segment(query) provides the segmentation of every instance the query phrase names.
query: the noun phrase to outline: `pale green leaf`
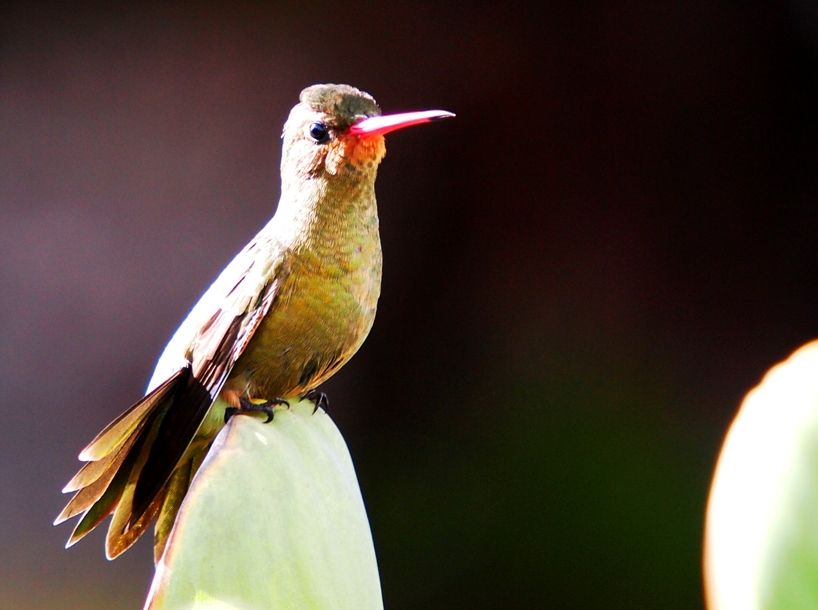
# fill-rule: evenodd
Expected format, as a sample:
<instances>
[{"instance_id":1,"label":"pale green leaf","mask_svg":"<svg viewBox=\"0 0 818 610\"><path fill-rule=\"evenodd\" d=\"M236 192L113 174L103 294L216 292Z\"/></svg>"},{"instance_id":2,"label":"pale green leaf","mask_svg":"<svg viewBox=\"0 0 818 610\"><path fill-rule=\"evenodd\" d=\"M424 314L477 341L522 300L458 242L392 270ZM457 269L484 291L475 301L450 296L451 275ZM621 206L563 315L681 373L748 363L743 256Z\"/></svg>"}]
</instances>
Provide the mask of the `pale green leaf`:
<instances>
[{"instance_id":1,"label":"pale green leaf","mask_svg":"<svg viewBox=\"0 0 818 610\"><path fill-rule=\"evenodd\" d=\"M349 452L336 426L321 409L314 414L312 402L293 403L290 409L276 409L274 422L267 424L250 416L235 416L219 434L209 454L194 479L180 511L164 555L158 566L146 607L152 610L198 609L285 610L381 610L383 606L376 561L368 521Z\"/></svg>"}]
</instances>

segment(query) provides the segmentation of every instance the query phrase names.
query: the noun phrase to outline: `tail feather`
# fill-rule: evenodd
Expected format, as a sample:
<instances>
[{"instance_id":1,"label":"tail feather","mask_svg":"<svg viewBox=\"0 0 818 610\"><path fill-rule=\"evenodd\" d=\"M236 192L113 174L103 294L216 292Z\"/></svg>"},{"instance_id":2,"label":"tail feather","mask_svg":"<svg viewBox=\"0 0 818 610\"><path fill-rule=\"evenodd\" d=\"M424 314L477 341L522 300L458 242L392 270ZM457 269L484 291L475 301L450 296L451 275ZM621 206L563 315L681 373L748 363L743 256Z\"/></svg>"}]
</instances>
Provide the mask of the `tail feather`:
<instances>
[{"instance_id":1,"label":"tail feather","mask_svg":"<svg viewBox=\"0 0 818 610\"><path fill-rule=\"evenodd\" d=\"M159 513L162 507L165 497L164 492L160 492L136 521L121 531L114 531L110 529L106 537L106 558L113 559L130 548L145 532L151 523ZM157 555L156 550L153 551L156 558L161 557L161 552ZM128 517L124 514L123 521ZM115 516L112 525L117 517Z\"/></svg>"},{"instance_id":2,"label":"tail feather","mask_svg":"<svg viewBox=\"0 0 818 610\"><path fill-rule=\"evenodd\" d=\"M135 430L148 414L152 413L166 397L167 391L176 385L187 369L182 369L175 374L134 405L111 422L80 452L79 457L80 461L98 461L111 453L128 438L133 435Z\"/></svg>"},{"instance_id":3,"label":"tail feather","mask_svg":"<svg viewBox=\"0 0 818 610\"><path fill-rule=\"evenodd\" d=\"M183 457L212 401L207 391L191 374L189 368L180 371L141 400L106 427L81 453L80 458L89 462L66 484L65 491L77 491L54 522L58 523L81 513L81 517L65 546L71 546L99 525L108 515L113 514L106 539L106 555L112 559L129 548L144 532L153 519L160 513L171 517L163 526L168 532L190 479L190 458ZM165 497L173 498L172 506L164 509ZM175 478L174 470L178 467L182 474ZM166 531L162 539L162 547L167 536ZM172 494L165 493L170 487Z\"/></svg>"},{"instance_id":4,"label":"tail feather","mask_svg":"<svg viewBox=\"0 0 818 610\"><path fill-rule=\"evenodd\" d=\"M75 492L87 487L101 478L109 471L112 464L119 458L124 456L136 435L131 435L131 442L127 441L116 450L103 458L96 461L87 462L62 489L63 493Z\"/></svg>"},{"instance_id":5,"label":"tail feather","mask_svg":"<svg viewBox=\"0 0 818 610\"><path fill-rule=\"evenodd\" d=\"M131 547L144 532L161 508L165 495L163 489L154 497L149 505L138 517L134 518L133 507L133 496L136 484L131 480L126 486L118 503L107 532L106 539L106 555L108 559L113 559Z\"/></svg>"},{"instance_id":6,"label":"tail feather","mask_svg":"<svg viewBox=\"0 0 818 610\"><path fill-rule=\"evenodd\" d=\"M83 514L73 531L67 543L66 548L71 546L83 538L100 524L115 508L121 497L126 484L132 462L128 459L129 455L103 493Z\"/></svg>"},{"instance_id":7,"label":"tail feather","mask_svg":"<svg viewBox=\"0 0 818 610\"><path fill-rule=\"evenodd\" d=\"M87 510L103 495L127 456L129 450L136 439L136 434L129 438L118 451L97 462L88 462L65 487L62 492L77 491L54 522L55 525L67 520ZM101 473L92 472L91 466L99 465L102 469Z\"/></svg>"},{"instance_id":8,"label":"tail feather","mask_svg":"<svg viewBox=\"0 0 818 610\"><path fill-rule=\"evenodd\" d=\"M165 499L155 524L154 560L157 564L162 555L180 507L192 480L207 455L205 451L193 453L188 461L174 472L166 487Z\"/></svg>"},{"instance_id":9,"label":"tail feather","mask_svg":"<svg viewBox=\"0 0 818 610\"><path fill-rule=\"evenodd\" d=\"M131 520L135 522L148 507L154 498L166 484L185 453L212 404L213 400L208 391L196 378L189 374L184 382L177 383L173 391L173 402L184 407L168 409L158 426L156 437L152 444L145 463L139 474L134 492Z\"/></svg>"},{"instance_id":10,"label":"tail feather","mask_svg":"<svg viewBox=\"0 0 818 610\"><path fill-rule=\"evenodd\" d=\"M166 542L175 521L176 515L190 483L194 469L191 459L174 471L165 489L164 500L156 521L154 540L154 562L158 562L164 550Z\"/></svg>"}]
</instances>

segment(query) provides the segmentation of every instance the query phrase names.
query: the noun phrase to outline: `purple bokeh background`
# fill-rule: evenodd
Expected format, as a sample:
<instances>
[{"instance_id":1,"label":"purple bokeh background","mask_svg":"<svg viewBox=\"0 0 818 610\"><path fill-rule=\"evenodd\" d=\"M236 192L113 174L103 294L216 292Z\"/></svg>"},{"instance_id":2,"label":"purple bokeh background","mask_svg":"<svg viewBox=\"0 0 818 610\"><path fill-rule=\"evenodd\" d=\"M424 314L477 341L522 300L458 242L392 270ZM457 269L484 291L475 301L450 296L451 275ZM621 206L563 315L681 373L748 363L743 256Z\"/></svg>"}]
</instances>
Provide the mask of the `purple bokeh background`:
<instances>
[{"instance_id":1,"label":"purple bokeh background","mask_svg":"<svg viewBox=\"0 0 818 610\"><path fill-rule=\"evenodd\" d=\"M742 396L769 366L818 334L818 258L816 254L818 19L808 3L661 2L462 5L343 3L143 7L12 5L0 21L0 384L3 390L0 475L0 608L138 608L152 572L149 543L108 564L99 533L69 551L61 550L70 528L49 526L64 502L58 491L77 466L73 457L100 427L139 396L167 337L217 272L272 214L277 198L280 127L302 87L318 82L346 82L372 92L386 112L442 107L458 113L457 119L392 135L378 185L385 262L383 292L375 328L360 354L326 386L334 418L349 441L371 517L388 608L688 608L701 606L700 537L708 482L722 436ZM243 566L267 578L276 567Z\"/></svg>"}]
</instances>

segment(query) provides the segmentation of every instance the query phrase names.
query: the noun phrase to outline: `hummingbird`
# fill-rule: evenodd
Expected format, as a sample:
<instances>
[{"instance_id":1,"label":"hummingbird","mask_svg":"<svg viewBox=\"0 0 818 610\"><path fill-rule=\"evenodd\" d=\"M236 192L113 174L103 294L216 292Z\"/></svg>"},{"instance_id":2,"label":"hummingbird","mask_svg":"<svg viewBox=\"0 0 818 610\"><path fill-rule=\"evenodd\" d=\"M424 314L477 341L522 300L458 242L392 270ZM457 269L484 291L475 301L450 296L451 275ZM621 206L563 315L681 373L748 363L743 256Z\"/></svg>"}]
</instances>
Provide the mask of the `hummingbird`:
<instances>
[{"instance_id":1,"label":"hummingbird","mask_svg":"<svg viewBox=\"0 0 818 610\"><path fill-rule=\"evenodd\" d=\"M218 432L233 415L264 415L271 422L276 405L287 405L289 400L306 398L325 409L329 400L316 388L339 370L360 348L373 324L381 284L382 258L375 190L376 171L385 154L384 135L394 130L454 116L451 112L436 110L384 115L371 95L349 85L319 84L303 89L284 126L281 166L281 195L274 216L223 270L183 321L160 356L145 396L105 427L78 455L85 464L62 490L75 493L54 523L81 516L65 547L73 545L113 514L106 536L106 556L111 560L130 548L155 519L154 558L160 558L185 492Z\"/></svg>"}]
</instances>

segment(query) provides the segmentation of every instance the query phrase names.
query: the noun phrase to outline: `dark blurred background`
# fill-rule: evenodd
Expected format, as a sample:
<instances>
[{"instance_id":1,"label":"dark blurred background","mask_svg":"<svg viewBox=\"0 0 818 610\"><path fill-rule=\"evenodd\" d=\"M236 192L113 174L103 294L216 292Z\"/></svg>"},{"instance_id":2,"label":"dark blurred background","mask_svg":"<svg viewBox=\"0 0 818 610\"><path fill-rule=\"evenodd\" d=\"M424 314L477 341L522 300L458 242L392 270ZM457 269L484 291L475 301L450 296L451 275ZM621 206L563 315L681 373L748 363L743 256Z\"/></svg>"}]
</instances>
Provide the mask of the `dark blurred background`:
<instances>
[{"instance_id":1,"label":"dark blurred background","mask_svg":"<svg viewBox=\"0 0 818 610\"><path fill-rule=\"evenodd\" d=\"M746 2L697 0L489 5L325 3L140 8L11 6L0 20L0 381L3 393L0 474L0 608L140 608L153 571L147 542L111 564L104 559L101 531L67 552L61 548L71 528L49 526L65 500L58 491L76 468L75 455L100 427L140 396L165 340L218 271L272 214L277 200L281 126L302 87L317 82L347 82L373 93L386 112L440 107L457 112L457 119L392 135L378 181L385 273L378 320L361 353L324 388L355 460L371 519L387 608L701 608L700 546L708 482L723 434L743 395L769 366L818 334L818 264L816 256L818 14L810 1Z\"/></svg>"}]
</instances>

